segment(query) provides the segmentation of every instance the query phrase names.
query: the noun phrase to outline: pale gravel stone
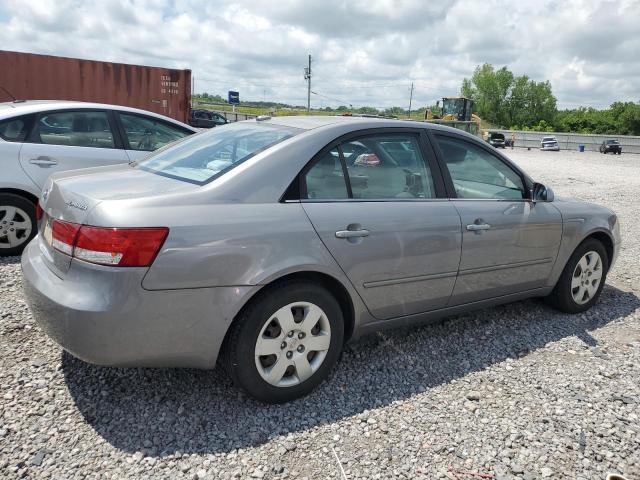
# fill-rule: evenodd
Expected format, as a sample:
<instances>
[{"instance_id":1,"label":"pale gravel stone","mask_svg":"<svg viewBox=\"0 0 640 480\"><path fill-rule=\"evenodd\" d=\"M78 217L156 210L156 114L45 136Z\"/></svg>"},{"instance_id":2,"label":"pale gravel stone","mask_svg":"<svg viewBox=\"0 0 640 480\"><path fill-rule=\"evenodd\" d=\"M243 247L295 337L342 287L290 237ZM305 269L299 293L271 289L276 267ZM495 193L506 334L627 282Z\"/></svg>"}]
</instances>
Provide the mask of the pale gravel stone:
<instances>
[{"instance_id":1,"label":"pale gravel stone","mask_svg":"<svg viewBox=\"0 0 640 480\"><path fill-rule=\"evenodd\" d=\"M526 301L471 313L432 326L392 331L370 336L348 346L332 377L309 397L284 405L266 406L240 395L220 371L117 369L94 367L63 353L34 322L22 295L19 258L0 258L0 478L241 479L262 474L264 479L342 479L341 466L349 479L455 478L451 471L491 473L498 478L540 478L550 470L553 478L603 479L612 472L640 479L640 222L640 155L605 156L596 153L505 151L533 177L551 186L558 196L573 196L606 205L618 212L625 244L599 303L589 312L574 316L560 314L538 301ZM473 413L466 409L467 402L477 408Z\"/></svg>"}]
</instances>

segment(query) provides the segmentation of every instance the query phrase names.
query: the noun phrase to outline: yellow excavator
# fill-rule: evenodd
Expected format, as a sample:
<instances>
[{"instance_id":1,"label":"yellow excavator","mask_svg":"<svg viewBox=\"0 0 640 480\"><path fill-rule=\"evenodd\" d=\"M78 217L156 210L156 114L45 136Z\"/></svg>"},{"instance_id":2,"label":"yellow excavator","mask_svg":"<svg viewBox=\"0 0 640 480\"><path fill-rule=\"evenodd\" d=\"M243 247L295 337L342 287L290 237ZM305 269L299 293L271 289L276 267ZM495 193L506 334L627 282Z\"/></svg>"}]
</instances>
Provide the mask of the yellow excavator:
<instances>
[{"instance_id":1,"label":"yellow excavator","mask_svg":"<svg viewBox=\"0 0 640 480\"><path fill-rule=\"evenodd\" d=\"M473 100L465 97L443 97L442 104L441 115L434 114L430 109L426 109L424 121L445 125L463 130L477 136L482 136L480 117L472 113L473 105ZM439 110L439 101L436 106Z\"/></svg>"}]
</instances>

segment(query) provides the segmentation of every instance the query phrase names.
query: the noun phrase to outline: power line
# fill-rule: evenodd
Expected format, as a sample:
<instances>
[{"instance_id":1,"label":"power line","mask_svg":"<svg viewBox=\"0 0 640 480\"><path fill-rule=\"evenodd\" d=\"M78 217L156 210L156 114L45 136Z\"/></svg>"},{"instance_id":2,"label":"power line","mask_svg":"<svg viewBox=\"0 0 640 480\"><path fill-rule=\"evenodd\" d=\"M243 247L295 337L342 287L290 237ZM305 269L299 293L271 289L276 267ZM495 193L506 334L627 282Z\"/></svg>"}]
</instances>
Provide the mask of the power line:
<instances>
[{"instance_id":1,"label":"power line","mask_svg":"<svg viewBox=\"0 0 640 480\"><path fill-rule=\"evenodd\" d=\"M322 97L326 99L338 102L344 104L348 104L351 106L353 105L349 102L335 98L324 95L314 91L311 91L312 94Z\"/></svg>"}]
</instances>

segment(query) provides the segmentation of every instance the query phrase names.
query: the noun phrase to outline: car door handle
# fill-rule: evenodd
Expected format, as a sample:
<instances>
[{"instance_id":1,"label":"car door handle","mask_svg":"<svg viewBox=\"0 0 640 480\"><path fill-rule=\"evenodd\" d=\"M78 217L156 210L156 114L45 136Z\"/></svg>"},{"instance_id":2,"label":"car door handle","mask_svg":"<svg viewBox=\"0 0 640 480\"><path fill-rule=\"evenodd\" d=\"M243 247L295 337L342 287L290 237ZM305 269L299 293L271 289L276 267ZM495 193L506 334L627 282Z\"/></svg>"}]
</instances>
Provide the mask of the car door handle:
<instances>
[{"instance_id":1,"label":"car door handle","mask_svg":"<svg viewBox=\"0 0 640 480\"><path fill-rule=\"evenodd\" d=\"M492 226L488 224L470 224L465 227L469 231L478 231L489 230Z\"/></svg>"},{"instance_id":2,"label":"car door handle","mask_svg":"<svg viewBox=\"0 0 640 480\"><path fill-rule=\"evenodd\" d=\"M56 165L58 164L57 160L51 158L47 156L40 156L32 160L30 158L29 163L43 167L47 167Z\"/></svg>"},{"instance_id":3,"label":"car door handle","mask_svg":"<svg viewBox=\"0 0 640 480\"><path fill-rule=\"evenodd\" d=\"M370 232L369 231L365 229L360 229L362 230L347 230L339 231L335 232L335 236L338 238L347 238L345 239L360 237L365 237L369 236Z\"/></svg>"}]
</instances>

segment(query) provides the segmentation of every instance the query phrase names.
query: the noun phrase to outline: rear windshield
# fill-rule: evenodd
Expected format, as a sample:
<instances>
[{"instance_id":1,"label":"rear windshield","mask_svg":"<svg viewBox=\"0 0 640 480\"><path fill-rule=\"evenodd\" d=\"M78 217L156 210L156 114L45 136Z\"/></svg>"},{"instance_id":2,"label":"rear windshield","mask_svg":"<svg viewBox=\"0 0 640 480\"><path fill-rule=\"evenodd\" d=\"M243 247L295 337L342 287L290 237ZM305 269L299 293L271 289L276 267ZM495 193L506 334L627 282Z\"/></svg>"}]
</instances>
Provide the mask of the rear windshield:
<instances>
[{"instance_id":1,"label":"rear windshield","mask_svg":"<svg viewBox=\"0 0 640 480\"><path fill-rule=\"evenodd\" d=\"M260 152L289 138L300 132L300 129L250 122L239 122L218 127L206 132L190 137L167 148L159 150L137 163L138 168L169 177L201 185L209 182Z\"/></svg>"},{"instance_id":2,"label":"rear windshield","mask_svg":"<svg viewBox=\"0 0 640 480\"><path fill-rule=\"evenodd\" d=\"M607 140L607 144L617 144L620 143L616 140Z\"/></svg>"},{"instance_id":3,"label":"rear windshield","mask_svg":"<svg viewBox=\"0 0 640 480\"><path fill-rule=\"evenodd\" d=\"M545 137L544 136L543 141L556 141L556 138L554 137Z\"/></svg>"}]
</instances>

